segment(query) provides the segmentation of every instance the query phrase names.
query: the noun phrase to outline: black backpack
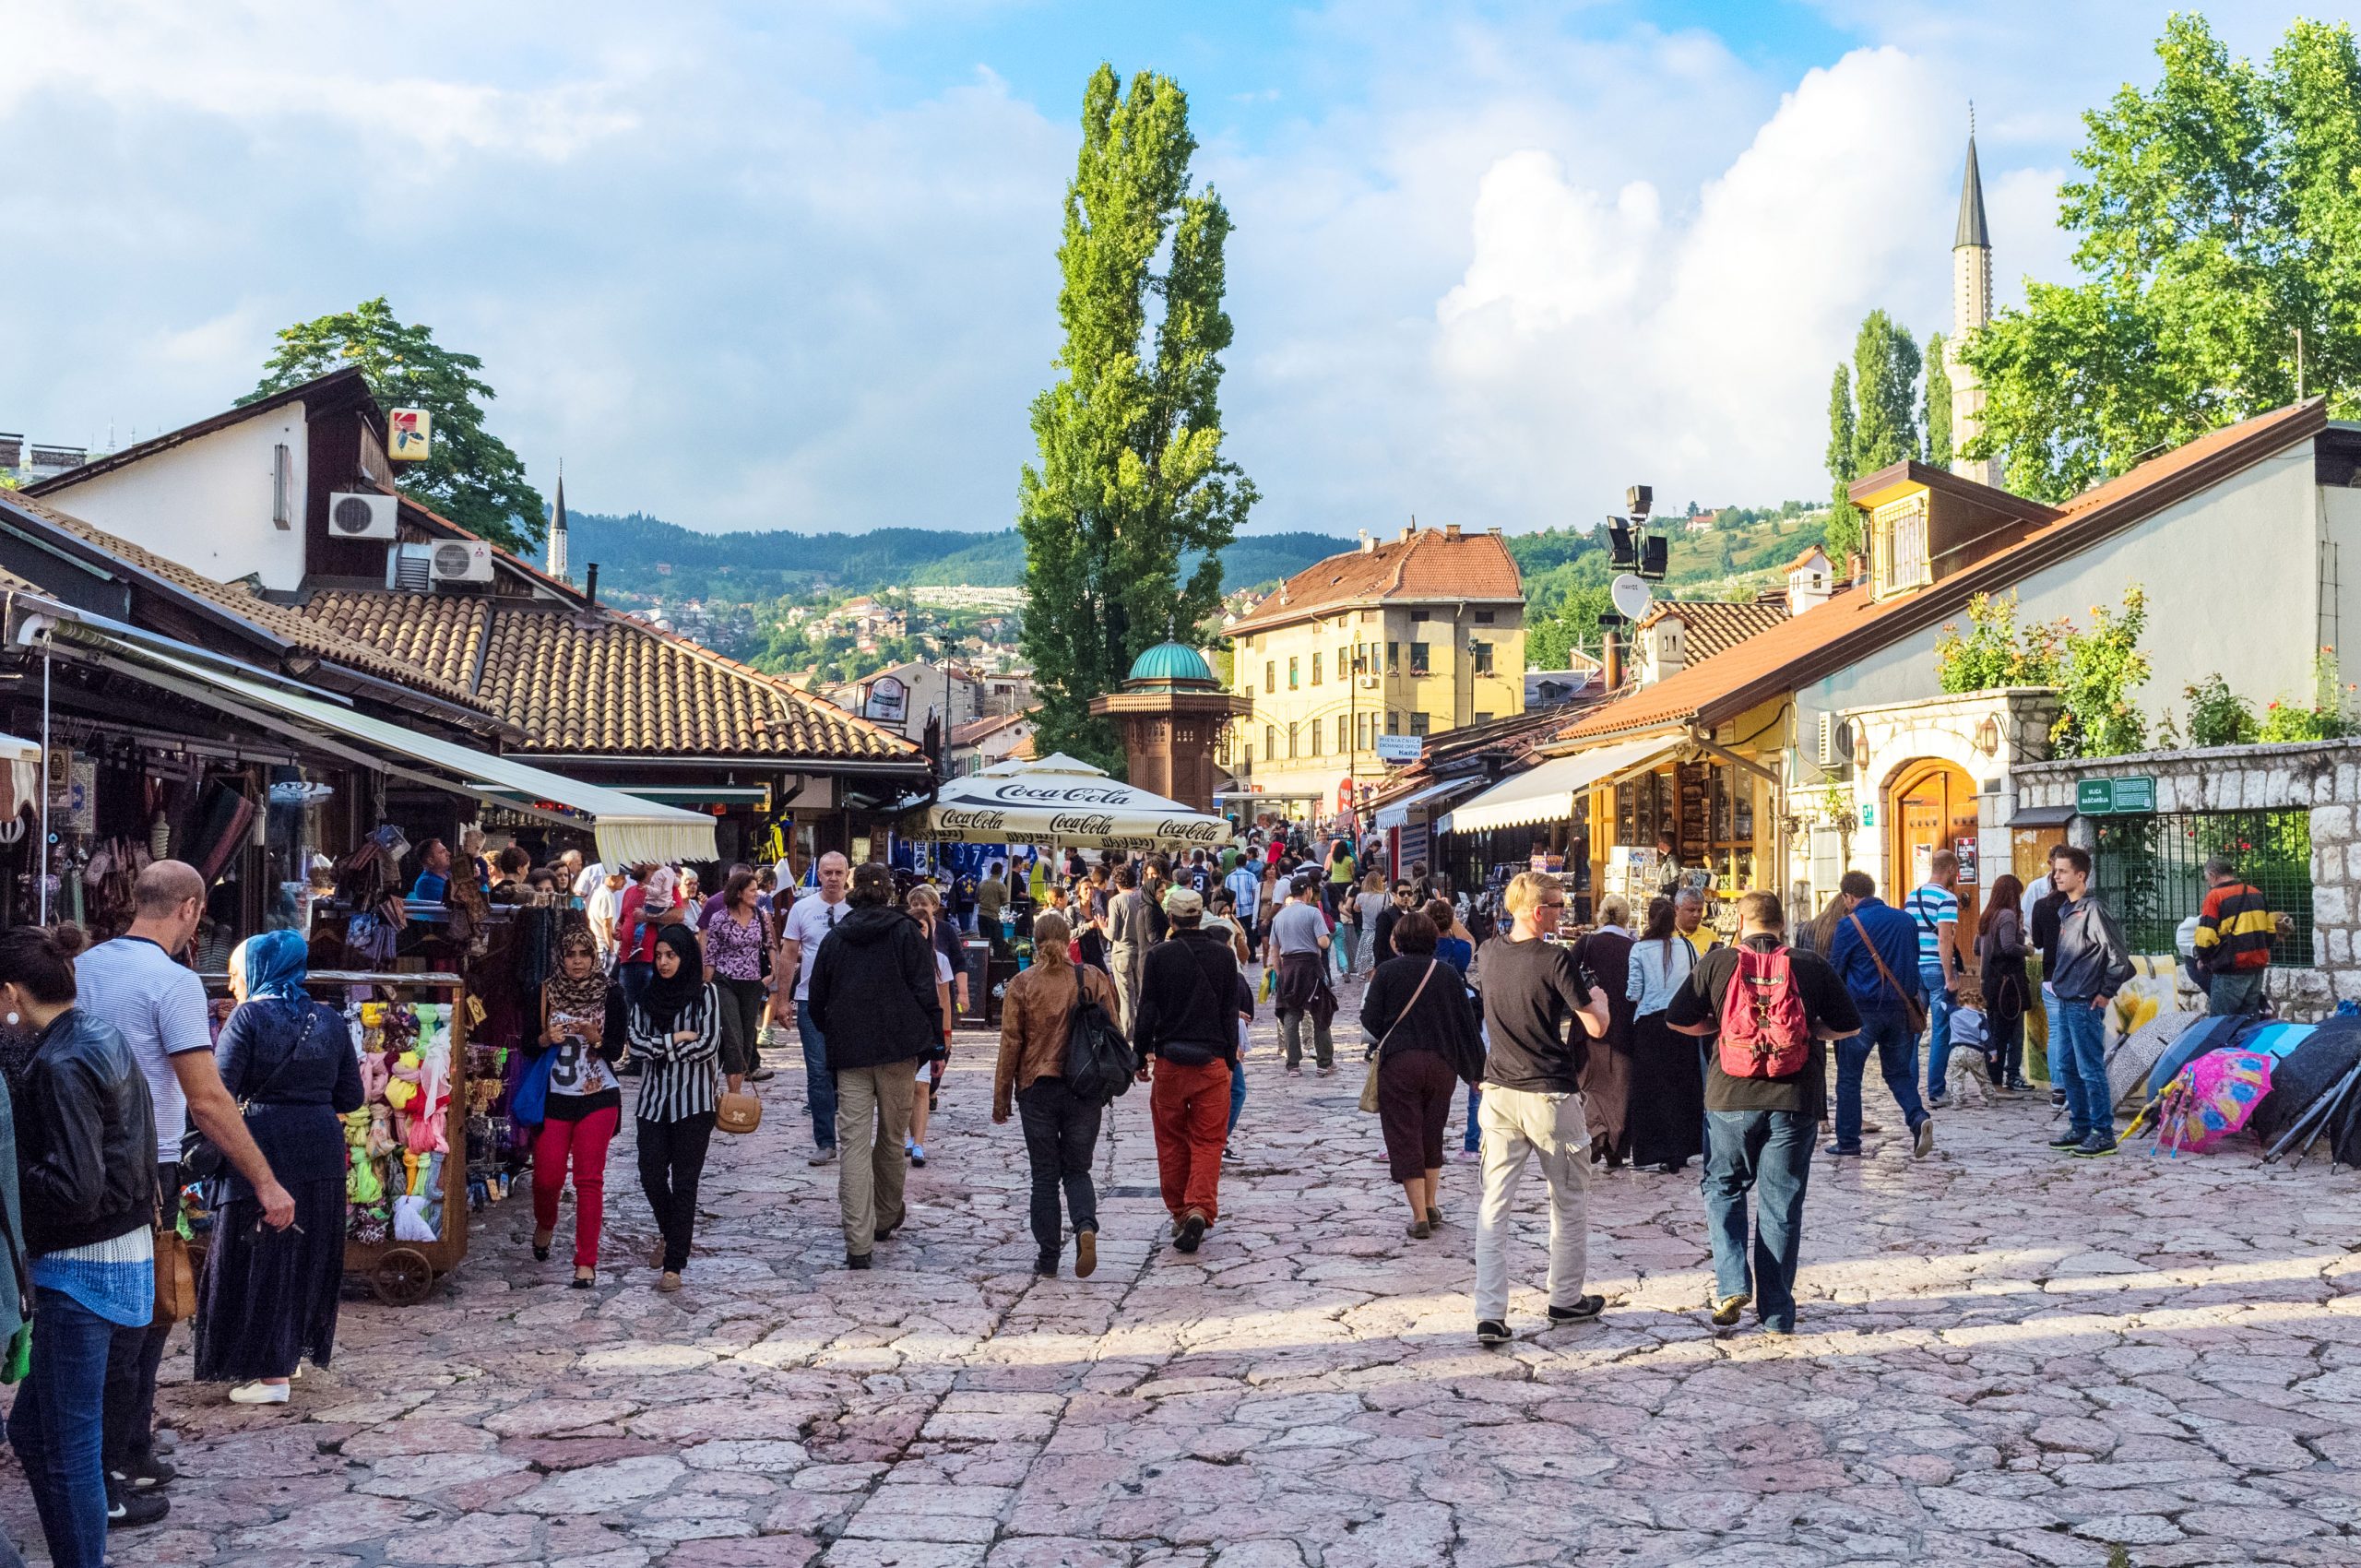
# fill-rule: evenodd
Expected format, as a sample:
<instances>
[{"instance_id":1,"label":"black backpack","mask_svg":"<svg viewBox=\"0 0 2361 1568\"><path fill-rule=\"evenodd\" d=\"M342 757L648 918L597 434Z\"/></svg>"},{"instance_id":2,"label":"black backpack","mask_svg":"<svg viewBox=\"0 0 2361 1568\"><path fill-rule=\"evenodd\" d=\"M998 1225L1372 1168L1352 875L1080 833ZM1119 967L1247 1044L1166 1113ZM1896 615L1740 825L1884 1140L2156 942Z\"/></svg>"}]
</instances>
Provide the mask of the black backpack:
<instances>
[{"instance_id":1,"label":"black backpack","mask_svg":"<svg viewBox=\"0 0 2361 1568\"><path fill-rule=\"evenodd\" d=\"M1117 1021L1091 998L1080 972L1076 972L1076 1001L1071 1015L1063 1062L1063 1077L1069 1091L1085 1103L1101 1109L1129 1089L1140 1064Z\"/></svg>"}]
</instances>

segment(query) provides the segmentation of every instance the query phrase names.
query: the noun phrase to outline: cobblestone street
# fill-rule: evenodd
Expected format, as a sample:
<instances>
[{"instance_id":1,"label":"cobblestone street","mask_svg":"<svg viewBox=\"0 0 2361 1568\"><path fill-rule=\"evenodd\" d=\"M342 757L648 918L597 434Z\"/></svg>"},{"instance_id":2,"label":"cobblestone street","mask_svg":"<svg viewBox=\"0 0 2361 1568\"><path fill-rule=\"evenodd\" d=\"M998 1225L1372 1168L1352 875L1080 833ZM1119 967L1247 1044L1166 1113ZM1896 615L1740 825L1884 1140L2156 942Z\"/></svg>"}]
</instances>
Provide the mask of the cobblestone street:
<instances>
[{"instance_id":1,"label":"cobblestone street","mask_svg":"<svg viewBox=\"0 0 2361 1568\"><path fill-rule=\"evenodd\" d=\"M2066 1162L2040 1147L2047 1107L2026 1100L1946 1114L1936 1156L1914 1165L1891 1125L1867 1160L1815 1166L1797 1337L1706 1325L1703 1229L1693 1175L1602 1174L1593 1184L1592 1280L1611 1303L1601 1324L1552 1331L1541 1325L1538 1182L1528 1184L1513 1347L1481 1350L1471 1336L1473 1166L1449 1168L1440 1236L1408 1241L1351 1062L1331 1078L1283 1076L1264 1022L1222 1220L1194 1259L1166 1248L1142 1093L1119 1101L1102 1153L1104 1248L1091 1280L1032 1276L1021 1137L988 1123L990 1041L963 1037L904 1235L880 1246L874 1272L843 1271L833 1170L809 1170L798 1072L781 1073L756 1135L717 1143L687 1289L658 1296L629 1146L611 1158L607 1261L596 1293L569 1291L566 1258L531 1262L525 1189L478 1219L471 1259L422 1306L404 1313L349 1299L333 1371L307 1372L288 1409L246 1412L190 1389L184 1341L175 1347L159 1414L181 1434L171 1518L115 1542L116 1562L273 1568L551 1562L579 1568L1305 1565L1987 1563L2353 1563L2361 1554L2361 1205L2352 1175L2258 1169L2249 1156ZM15 1478L3 1489L18 1541L40 1542Z\"/></svg>"}]
</instances>

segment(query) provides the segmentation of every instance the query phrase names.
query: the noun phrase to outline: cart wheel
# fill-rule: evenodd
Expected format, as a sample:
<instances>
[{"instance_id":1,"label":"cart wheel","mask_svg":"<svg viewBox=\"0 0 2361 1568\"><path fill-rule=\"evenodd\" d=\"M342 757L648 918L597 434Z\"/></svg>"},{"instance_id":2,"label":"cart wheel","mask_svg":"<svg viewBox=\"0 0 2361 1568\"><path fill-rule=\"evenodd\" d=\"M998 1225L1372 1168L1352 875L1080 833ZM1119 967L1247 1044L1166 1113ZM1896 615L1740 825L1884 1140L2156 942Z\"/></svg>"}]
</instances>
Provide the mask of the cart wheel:
<instances>
[{"instance_id":1,"label":"cart wheel","mask_svg":"<svg viewBox=\"0 0 2361 1568\"><path fill-rule=\"evenodd\" d=\"M380 1301L389 1305L405 1306L417 1304L426 1298L433 1282L433 1270L424 1254L417 1251L399 1247L391 1249L382 1255L372 1273L372 1285Z\"/></svg>"}]
</instances>

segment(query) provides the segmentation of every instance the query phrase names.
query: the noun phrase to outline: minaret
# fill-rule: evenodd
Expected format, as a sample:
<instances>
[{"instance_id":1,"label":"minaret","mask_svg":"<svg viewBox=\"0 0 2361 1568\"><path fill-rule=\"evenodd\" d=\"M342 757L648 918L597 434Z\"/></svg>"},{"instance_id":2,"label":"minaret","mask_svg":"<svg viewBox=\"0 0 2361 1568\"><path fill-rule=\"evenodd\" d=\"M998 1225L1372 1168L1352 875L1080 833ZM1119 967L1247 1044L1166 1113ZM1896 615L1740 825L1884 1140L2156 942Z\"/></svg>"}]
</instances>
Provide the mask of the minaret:
<instances>
[{"instance_id":1,"label":"minaret","mask_svg":"<svg viewBox=\"0 0 2361 1568\"><path fill-rule=\"evenodd\" d=\"M548 573L558 580L571 582L568 574L568 524L563 488L563 470L561 458L548 532L547 547Z\"/></svg>"},{"instance_id":2,"label":"minaret","mask_svg":"<svg viewBox=\"0 0 2361 1568\"><path fill-rule=\"evenodd\" d=\"M1973 460L1958 455L1982 430L1985 395L1972 368L1963 362L1960 350L1973 334L1990 323L1992 307L1992 255L1978 165L1971 104L1969 135L1954 244L1953 326L1943 350L1952 387L1952 473L1993 487L2000 484L2002 465L1996 459Z\"/></svg>"}]
</instances>

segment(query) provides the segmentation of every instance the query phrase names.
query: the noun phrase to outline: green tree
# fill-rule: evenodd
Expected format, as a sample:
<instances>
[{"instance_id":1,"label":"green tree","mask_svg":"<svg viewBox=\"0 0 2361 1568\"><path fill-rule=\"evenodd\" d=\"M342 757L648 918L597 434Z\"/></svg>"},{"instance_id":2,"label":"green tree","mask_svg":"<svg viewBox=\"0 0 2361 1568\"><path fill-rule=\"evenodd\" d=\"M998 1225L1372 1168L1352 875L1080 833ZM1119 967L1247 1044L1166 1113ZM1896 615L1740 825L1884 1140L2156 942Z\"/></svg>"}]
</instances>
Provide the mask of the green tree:
<instances>
[{"instance_id":1,"label":"green tree","mask_svg":"<svg viewBox=\"0 0 2361 1568\"><path fill-rule=\"evenodd\" d=\"M1952 418L1952 383L1945 360L1945 339L1940 332L1929 336L1925 352L1925 388L1922 410L1928 463L1934 468L1948 469L1954 457Z\"/></svg>"},{"instance_id":2,"label":"green tree","mask_svg":"<svg viewBox=\"0 0 2361 1568\"><path fill-rule=\"evenodd\" d=\"M1140 72L1125 93L1110 65L1101 65L1086 89L1082 144L1065 204L1059 312L1064 337L1057 382L1034 399L1031 420L1040 459L1022 471L1018 524L1027 556L1023 647L1040 691L1039 743L1120 768L1123 755L1114 727L1087 714L1088 699L1116 688L1141 650L1168 636L1194 637L1220 603L1220 557L1257 497L1252 481L1221 454L1220 353L1231 344L1232 324L1222 307L1229 215L1211 188L1191 194L1188 167L1196 145L1189 130L1186 95L1167 77ZM1180 563L1191 551L1200 557L1183 580Z\"/></svg>"},{"instance_id":3,"label":"green tree","mask_svg":"<svg viewBox=\"0 0 2361 1568\"><path fill-rule=\"evenodd\" d=\"M1571 652L1586 645L1595 645L1598 638L1600 618L1612 607L1608 588L1596 586L1584 586L1568 592L1555 611L1527 623L1525 664L1531 670L1562 670L1568 668Z\"/></svg>"},{"instance_id":4,"label":"green tree","mask_svg":"<svg viewBox=\"0 0 2361 1568\"><path fill-rule=\"evenodd\" d=\"M1987 394L1984 428L1969 456L2002 456L2010 488L2053 503L2130 467L2142 454L2290 401L2297 395L2296 332L2303 331L2306 392L2326 395L2332 416L2361 414L2361 58L2348 25L2296 20L2264 65L2231 56L2201 16L2174 15L2156 44L2161 77L2150 90L2129 85L2084 117L2086 140L2074 156L2084 176L2060 187L2060 223L2080 237L2074 260L2084 279L2070 286L2029 282L2024 307L2002 313L1964 349Z\"/></svg>"},{"instance_id":5,"label":"green tree","mask_svg":"<svg viewBox=\"0 0 2361 1568\"><path fill-rule=\"evenodd\" d=\"M1856 422L1849 369L1840 361L1833 373L1829 407L1831 435L1824 460L1832 481L1832 506L1826 534L1826 548L1833 564L1840 568L1846 558L1859 549L1863 530L1858 512L1848 497L1848 485L1857 475L1855 460Z\"/></svg>"},{"instance_id":6,"label":"green tree","mask_svg":"<svg viewBox=\"0 0 2361 1568\"><path fill-rule=\"evenodd\" d=\"M1856 410L1853 457L1855 477L1869 474L1892 463L1919 456L1915 393L1921 367L1919 350L1912 337L1880 309L1869 312L1857 333L1853 369Z\"/></svg>"},{"instance_id":7,"label":"green tree","mask_svg":"<svg viewBox=\"0 0 2361 1568\"><path fill-rule=\"evenodd\" d=\"M523 552L540 543L546 529L545 505L514 451L484 428L484 404L496 395L480 376L481 359L438 346L429 327L400 324L382 295L355 308L283 328L256 388L240 402L252 402L352 364L358 366L381 407L421 408L431 415L431 455L423 462L397 464L397 488L451 520L512 552Z\"/></svg>"}]
</instances>

